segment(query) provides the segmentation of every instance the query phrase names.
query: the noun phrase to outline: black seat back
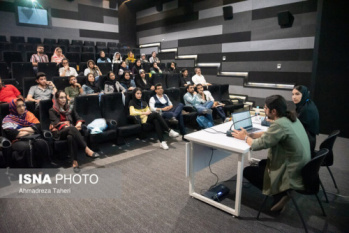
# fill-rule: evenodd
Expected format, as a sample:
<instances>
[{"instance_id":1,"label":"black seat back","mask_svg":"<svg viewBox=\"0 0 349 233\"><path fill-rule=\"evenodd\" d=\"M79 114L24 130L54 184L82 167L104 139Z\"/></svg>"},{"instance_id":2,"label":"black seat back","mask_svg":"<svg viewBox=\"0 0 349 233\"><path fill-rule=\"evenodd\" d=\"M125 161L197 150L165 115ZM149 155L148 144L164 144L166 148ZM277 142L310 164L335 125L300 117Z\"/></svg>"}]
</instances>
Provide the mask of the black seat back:
<instances>
[{"instance_id":1,"label":"black seat back","mask_svg":"<svg viewBox=\"0 0 349 233\"><path fill-rule=\"evenodd\" d=\"M96 45L96 46L101 47L107 47L107 46L106 42L98 42L97 40Z\"/></svg>"},{"instance_id":2,"label":"black seat back","mask_svg":"<svg viewBox=\"0 0 349 233\"><path fill-rule=\"evenodd\" d=\"M99 96L97 95L82 95L84 96L79 96L74 98L74 108L77 113L81 118L85 120L86 124L90 123L94 120L98 118L102 118L101 112L99 104Z\"/></svg>"},{"instance_id":3,"label":"black seat back","mask_svg":"<svg viewBox=\"0 0 349 233\"><path fill-rule=\"evenodd\" d=\"M20 86L20 84L17 80L13 79L2 79L2 84L4 85L9 84L14 86L18 89Z\"/></svg>"},{"instance_id":4,"label":"black seat back","mask_svg":"<svg viewBox=\"0 0 349 233\"><path fill-rule=\"evenodd\" d=\"M3 51L3 60L7 63L8 67L11 67L11 63L14 62L23 62L22 52L21 54L21 52L9 51Z\"/></svg>"},{"instance_id":5,"label":"black seat back","mask_svg":"<svg viewBox=\"0 0 349 233\"><path fill-rule=\"evenodd\" d=\"M95 61L95 53L93 52L84 52L82 53L81 54L81 62L88 62L86 61L91 60Z\"/></svg>"},{"instance_id":6,"label":"black seat back","mask_svg":"<svg viewBox=\"0 0 349 233\"><path fill-rule=\"evenodd\" d=\"M83 46L82 48L82 52L85 52L83 53L87 52L91 53L95 53L95 47L93 46Z\"/></svg>"},{"instance_id":7,"label":"black seat back","mask_svg":"<svg viewBox=\"0 0 349 233\"><path fill-rule=\"evenodd\" d=\"M166 78L167 88L179 88L180 86L180 78L179 74L167 74Z\"/></svg>"},{"instance_id":8,"label":"black seat back","mask_svg":"<svg viewBox=\"0 0 349 233\"><path fill-rule=\"evenodd\" d=\"M3 79L9 79L10 77L9 71L6 63L4 62L0 62L0 77Z\"/></svg>"},{"instance_id":9,"label":"black seat back","mask_svg":"<svg viewBox=\"0 0 349 233\"><path fill-rule=\"evenodd\" d=\"M84 46L95 46L95 42L93 41L84 41Z\"/></svg>"},{"instance_id":10,"label":"black seat back","mask_svg":"<svg viewBox=\"0 0 349 233\"><path fill-rule=\"evenodd\" d=\"M319 171L320 167L329 151L327 150L329 149L322 149L315 154L317 155L303 167L301 172L305 189L304 192L309 195L313 194L317 194L319 191L320 180L319 177Z\"/></svg>"},{"instance_id":11,"label":"black seat back","mask_svg":"<svg viewBox=\"0 0 349 233\"><path fill-rule=\"evenodd\" d=\"M10 36L10 41L13 43L25 43L25 38L22 36Z\"/></svg>"},{"instance_id":12,"label":"black seat back","mask_svg":"<svg viewBox=\"0 0 349 233\"><path fill-rule=\"evenodd\" d=\"M49 130L50 122L49 114L49 110L52 108L53 104L52 100L41 100L39 103L40 120L41 128L44 130Z\"/></svg>"},{"instance_id":13,"label":"black seat back","mask_svg":"<svg viewBox=\"0 0 349 233\"><path fill-rule=\"evenodd\" d=\"M36 44L41 44L42 43L41 38L32 37L28 37L27 39L27 43Z\"/></svg>"},{"instance_id":14,"label":"black seat back","mask_svg":"<svg viewBox=\"0 0 349 233\"><path fill-rule=\"evenodd\" d=\"M36 78L37 77L24 77L23 82L22 80L23 84L23 91L22 95L25 97L26 97L28 93L30 88L33 86L37 85Z\"/></svg>"},{"instance_id":15,"label":"black seat back","mask_svg":"<svg viewBox=\"0 0 349 233\"><path fill-rule=\"evenodd\" d=\"M57 89L58 90L62 90L64 91L66 87L68 87L70 85L69 82L69 77L53 77L53 82L55 85Z\"/></svg>"},{"instance_id":16,"label":"black seat back","mask_svg":"<svg viewBox=\"0 0 349 233\"><path fill-rule=\"evenodd\" d=\"M63 45L67 47L69 46L69 40L67 39L58 39L57 43L60 45Z\"/></svg>"},{"instance_id":17,"label":"black seat back","mask_svg":"<svg viewBox=\"0 0 349 233\"><path fill-rule=\"evenodd\" d=\"M219 101L223 98L221 98L221 94L220 85L210 85L212 86L208 86L208 90L211 92L212 96L215 100L215 101Z\"/></svg>"},{"instance_id":18,"label":"black seat back","mask_svg":"<svg viewBox=\"0 0 349 233\"><path fill-rule=\"evenodd\" d=\"M110 63L98 63L97 65L102 73L104 75L105 75L110 71L112 71L112 64Z\"/></svg>"},{"instance_id":19,"label":"black seat back","mask_svg":"<svg viewBox=\"0 0 349 233\"><path fill-rule=\"evenodd\" d=\"M68 62L74 62L78 64L79 64L81 60L80 55L80 53L78 52L68 52L65 54L66 58L70 61Z\"/></svg>"},{"instance_id":20,"label":"black seat back","mask_svg":"<svg viewBox=\"0 0 349 233\"><path fill-rule=\"evenodd\" d=\"M77 45L82 46L83 45L83 41L81 40L72 40L72 44L71 42L72 45Z\"/></svg>"},{"instance_id":21,"label":"black seat back","mask_svg":"<svg viewBox=\"0 0 349 233\"><path fill-rule=\"evenodd\" d=\"M11 64L12 78L17 80L21 84L24 78L25 77L34 77L35 75L33 69L32 63L30 62L14 62Z\"/></svg>"},{"instance_id":22,"label":"black seat back","mask_svg":"<svg viewBox=\"0 0 349 233\"><path fill-rule=\"evenodd\" d=\"M68 47L68 52L74 52L81 53L81 46L77 45L71 45L69 46Z\"/></svg>"},{"instance_id":23,"label":"black seat back","mask_svg":"<svg viewBox=\"0 0 349 233\"><path fill-rule=\"evenodd\" d=\"M143 68L147 74L148 72L149 74L151 65L150 63L143 63Z\"/></svg>"},{"instance_id":24,"label":"black seat back","mask_svg":"<svg viewBox=\"0 0 349 233\"><path fill-rule=\"evenodd\" d=\"M144 100L149 106L149 101L151 97L155 95L155 92L150 90L143 90L142 93L142 100Z\"/></svg>"},{"instance_id":25,"label":"black seat back","mask_svg":"<svg viewBox=\"0 0 349 233\"><path fill-rule=\"evenodd\" d=\"M9 104L7 103L1 103L0 106L0 122L2 125L2 122L5 117L5 116L9 114ZM1 136L2 134L3 136L2 131L2 127L0 127Z\"/></svg>"},{"instance_id":26,"label":"black seat back","mask_svg":"<svg viewBox=\"0 0 349 233\"><path fill-rule=\"evenodd\" d=\"M38 63L38 71L40 72L44 72L46 75L47 80L52 80L52 77L57 76L59 76L58 68L59 68L56 63Z\"/></svg>"},{"instance_id":27,"label":"black seat back","mask_svg":"<svg viewBox=\"0 0 349 233\"><path fill-rule=\"evenodd\" d=\"M123 103L123 98L122 93L109 93L111 94L106 94L102 95L101 100L101 106L102 116L107 119L112 119L117 121L117 126L122 126L127 125L127 117L125 109Z\"/></svg>"},{"instance_id":28,"label":"black seat back","mask_svg":"<svg viewBox=\"0 0 349 233\"><path fill-rule=\"evenodd\" d=\"M169 98L175 108L179 103L181 103L180 93L180 89L178 88L168 88L170 89L166 89L164 92Z\"/></svg>"},{"instance_id":29,"label":"black seat back","mask_svg":"<svg viewBox=\"0 0 349 233\"><path fill-rule=\"evenodd\" d=\"M184 96L187 92L187 91L186 87L181 87L179 88L180 92L180 102L184 104L185 106L184 100Z\"/></svg>"},{"instance_id":30,"label":"black seat back","mask_svg":"<svg viewBox=\"0 0 349 233\"><path fill-rule=\"evenodd\" d=\"M6 36L2 35L0 37L0 42L7 42ZM109 43L109 42L108 41L108 43Z\"/></svg>"},{"instance_id":31,"label":"black seat back","mask_svg":"<svg viewBox=\"0 0 349 233\"><path fill-rule=\"evenodd\" d=\"M114 42L107 42L107 46L108 48L113 47L117 47L118 43Z\"/></svg>"},{"instance_id":32,"label":"black seat back","mask_svg":"<svg viewBox=\"0 0 349 233\"><path fill-rule=\"evenodd\" d=\"M321 142L320 149L324 149L325 148L329 150L329 151L324 161L323 166L329 166L333 165L333 148L335 141L337 137L340 133L340 131L338 130L336 130L332 132L331 133L322 143Z\"/></svg>"},{"instance_id":33,"label":"black seat back","mask_svg":"<svg viewBox=\"0 0 349 233\"><path fill-rule=\"evenodd\" d=\"M159 83L161 83L163 88L163 89L167 89L166 78L166 74L153 74L151 78L154 85L155 85Z\"/></svg>"},{"instance_id":34,"label":"black seat back","mask_svg":"<svg viewBox=\"0 0 349 233\"><path fill-rule=\"evenodd\" d=\"M220 84L220 88L221 98L223 100L230 100L229 93L229 84L222 84L221 86Z\"/></svg>"},{"instance_id":35,"label":"black seat back","mask_svg":"<svg viewBox=\"0 0 349 233\"><path fill-rule=\"evenodd\" d=\"M56 44L56 39L44 38L43 44L44 43L46 45L52 45Z\"/></svg>"}]
</instances>

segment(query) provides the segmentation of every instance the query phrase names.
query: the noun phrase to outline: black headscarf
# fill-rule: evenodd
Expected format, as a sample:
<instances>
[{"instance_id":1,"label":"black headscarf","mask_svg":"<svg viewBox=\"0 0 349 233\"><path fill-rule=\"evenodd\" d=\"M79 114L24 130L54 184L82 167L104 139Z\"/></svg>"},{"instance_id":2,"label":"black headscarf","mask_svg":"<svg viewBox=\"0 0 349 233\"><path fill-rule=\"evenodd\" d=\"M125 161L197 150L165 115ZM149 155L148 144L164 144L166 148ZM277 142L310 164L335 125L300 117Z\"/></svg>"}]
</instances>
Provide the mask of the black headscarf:
<instances>
[{"instance_id":1,"label":"black headscarf","mask_svg":"<svg viewBox=\"0 0 349 233\"><path fill-rule=\"evenodd\" d=\"M136 109L143 109L147 107L147 102L140 99L137 99L135 95L137 91L141 91L141 89L139 88L135 88L132 93L132 99L129 103L129 106L133 106Z\"/></svg>"},{"instance_id":2,"label":"black headscarf","mask_svg":"<svg viewBox=\"0 0 349 233\"><path fill-rule=\"evenodd\" d=\"M129 72L130 79L129 77L128 81L125 77L126 72L124 72L124 73L120 79L120 83L122 83L126 85L128 87L132 86L131 85L131 76Z\"/></svg>"},{"instance_id":3,"label":"black headscarf","mask_svg":"<svg viewBox=\"0 0 349 233\"><path fill-rule=\"evenodd\" d=\"M297 104L296 105L296 111L299 119L303 125L306 131L310 132L311 134L315 135L319 134L319 115L318 110L315 104L309 97L309 93L307 87L301 85L295 88L297 90L302 93L302 97L301 101Z\"/></svg>"},{"instance_id":4,"label":"black headscarf","mask_svg":"<svg viewBox=\"0 0 349 233\"><path fill-rule=\"evenodd\" d=\"M98 93L100 92L100 88L97 86L95 81L91 84L89 80L88 81L88 76L86 79L86 83L84 83L94 91L94 93Z\"/></svg>"},{"instance_id":5,"label":"black headscarf","mask_svg":"<svg viewBox=\"0 0 349 233\"><path fill-rule=\"evenodd\" d=\"M105 84L111 85L114 86L116 82L116 76L115 79L113 80L110 79L110 74L114 72L109 72L107 75L107 81L106 79Z\"/></svg>"}]
</instances>

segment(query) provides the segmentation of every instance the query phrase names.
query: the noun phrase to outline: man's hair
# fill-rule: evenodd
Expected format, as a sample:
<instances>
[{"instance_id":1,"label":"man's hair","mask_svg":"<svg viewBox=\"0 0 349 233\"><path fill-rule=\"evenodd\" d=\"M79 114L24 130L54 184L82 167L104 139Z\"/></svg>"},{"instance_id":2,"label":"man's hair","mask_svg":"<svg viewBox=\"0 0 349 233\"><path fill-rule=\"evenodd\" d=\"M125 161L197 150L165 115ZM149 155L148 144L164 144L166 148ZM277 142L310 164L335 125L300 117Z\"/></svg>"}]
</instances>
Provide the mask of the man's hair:
<instances>
[{"instance_id":1,"label":"man's hair","mask_svg":"<svg viewBox=\"0 0 349 233\"><path fill-rule=\"evenodd\" d=\"M157 87L161 86L162 88L162 84L161 83L157 83L156 85L155 83L155 90L157 90Z\"/></svg>"},{"instance_id":2,"label":"man's hair","mask_svg":"<svg viewBox=\"0 0 349 233\"><path fill-rule=\"evenodd\" d=\"M181 73L185 73L183 72L188 71L188 69L187 68L183 68L181 71Z\"/></svg>"},{"instance_id":3,"label":"man's hair","mask_svg":"<svg viewBox=\"0 0 349 233\"><path fill-rule=\"evenodd\" d=\"M67 58L63 58L62 60L62 64L65 59L69 64L69 60Z\"/></svg>"},{"instance_id":4,"label":"man's hair","mask_svg":"<svg viewBox=\"0 0 349 233\"><path fill-rule=\"evenodd\" d=\"M195 73L196 73L199 68L200 70L202 69L198 67L194 69Z\"/></svg>"},{"instance_id":5,"label":"man's hair","mask_svg":"<svg viewBox=\"0 0 349 233\"><path fill-rule=\"evenodd\" d=\"M40 47L44 47L44 45L42 44L37 44L37 48Z\"/></svg>"},{"instance_id":6,"label":"man's hair","mask_svg":"<svg viewBox=\"0 0 349 233\"><path fill-rule=\"evenodd\" d=\"M38 72L36 76L36 80L37 80L41 77L45 77L47 75L43 72Z\"/></svg>"},{"instance_id":7,"label":"man's hair","mask_svg":"<svg viewBox=\"0 0 349 233\"><path fill-rule=\"evenodd\" d=\"M72 77L76 78L74 75L70 75L69 78L69 83Z\"/></svg>"},{"instance_id":8,"label":"man's hair","mask_svg":"<svg viewBox=\"0 0 349 233\"><path fill-rule=\"evenodd\" d=\"M203 87L203 85L201 84L197 84L196 87L197 91L199 87Z\"/></svg>"},{"instance_id":9,"label":"man's hair","mask_svg":"<svg viewBox=\"0 0 349 233\"><path fill-rule=\"evenodd\" d=\"M188 84L187 87L187 91L189 88L190 87L195 86L192 84Z\"/></svg>"},{"instance_id":10,"label":"man's hair","mask_svg":"<svg viewBox=\"0 0 349 233\"><path fill-rule=\"evenodd\" d=\"M295 113L287 110L287 105L286 101L283 96L277 95L273 95L268 97L267 97L265 101L265 105L269 108L269 111L271 111L274 109L276 110L278 118L279 117L287 117L291 122L295 122L297 119Z\"/></svg>"}]
</instances>

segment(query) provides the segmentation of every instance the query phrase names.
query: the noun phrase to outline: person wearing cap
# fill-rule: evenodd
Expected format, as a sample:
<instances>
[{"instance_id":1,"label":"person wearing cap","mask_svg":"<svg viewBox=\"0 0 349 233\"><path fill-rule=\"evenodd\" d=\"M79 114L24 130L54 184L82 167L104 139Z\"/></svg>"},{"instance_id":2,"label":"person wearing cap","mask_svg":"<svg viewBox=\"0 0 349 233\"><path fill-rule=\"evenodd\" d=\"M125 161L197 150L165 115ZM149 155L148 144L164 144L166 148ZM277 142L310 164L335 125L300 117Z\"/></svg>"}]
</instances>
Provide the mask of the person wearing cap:
<instances>
[{"instance_id":1,"label":"person wearing cap","mask_svg":"<svg viewBox=\"0 0 349 233\"><path fill-rule=\"evenodd\" d=\"M139 75L136 75L135 82L137 87L141 88L143 90L155 90L155 88L152 82L149 77L145 75L145 71L142 69L139 70Z\"/></svg>"}]
</instances>

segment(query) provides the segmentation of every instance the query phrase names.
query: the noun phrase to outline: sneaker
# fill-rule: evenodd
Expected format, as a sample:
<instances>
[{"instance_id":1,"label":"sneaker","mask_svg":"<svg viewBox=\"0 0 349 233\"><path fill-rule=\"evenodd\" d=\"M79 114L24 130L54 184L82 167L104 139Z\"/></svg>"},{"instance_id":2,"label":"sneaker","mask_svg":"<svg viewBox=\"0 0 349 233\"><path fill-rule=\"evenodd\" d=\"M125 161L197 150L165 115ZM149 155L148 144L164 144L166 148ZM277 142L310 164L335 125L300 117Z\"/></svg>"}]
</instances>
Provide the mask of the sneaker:
<instances>
[{"instance_id":1,"label":"sneaker","mask_svg":"<svg viewBox=\"0 0 349 233\"><path fill-rule=\"evenodd\" d=\"M160 148L165 149L163 150L168 150L169 148L166 142L167 141L162 141L160 144Z\"/></svg>"},{"instance_id":2,"label":"sneaker","mask_svg":"<svg viewBox=\"0 0 349 233\"><path fill-rule=\"evenodd\" d=\"M180 134L171 129L169 132L169 136L173 138L180 136L178 135Z\"/></svg>"}]
</instances>

